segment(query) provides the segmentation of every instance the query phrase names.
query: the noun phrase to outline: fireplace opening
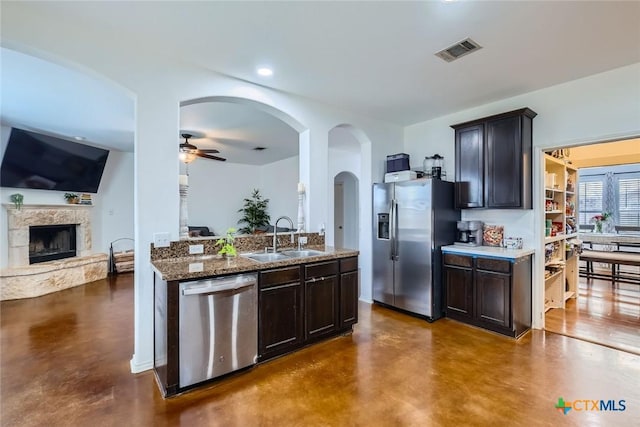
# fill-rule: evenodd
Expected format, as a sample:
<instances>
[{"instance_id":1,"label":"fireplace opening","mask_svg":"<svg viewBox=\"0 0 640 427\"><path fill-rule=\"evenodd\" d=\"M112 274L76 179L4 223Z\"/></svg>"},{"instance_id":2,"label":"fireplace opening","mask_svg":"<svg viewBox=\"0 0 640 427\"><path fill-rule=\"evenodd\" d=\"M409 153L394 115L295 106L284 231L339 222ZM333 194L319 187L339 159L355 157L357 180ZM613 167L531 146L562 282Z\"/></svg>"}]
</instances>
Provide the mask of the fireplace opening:
<instances>
[{"instance_id":1,"label":"fireplace opening","mask_svg":"<svg viewBox=\"0 0 640 427\"><path fill-rule=\"evenodd\" d=\"M33 226L29 226L29 264L32 264L61 259L68 258L76 256L76 224L67 224L65 225Z\"/></svg>"}]
</instances>

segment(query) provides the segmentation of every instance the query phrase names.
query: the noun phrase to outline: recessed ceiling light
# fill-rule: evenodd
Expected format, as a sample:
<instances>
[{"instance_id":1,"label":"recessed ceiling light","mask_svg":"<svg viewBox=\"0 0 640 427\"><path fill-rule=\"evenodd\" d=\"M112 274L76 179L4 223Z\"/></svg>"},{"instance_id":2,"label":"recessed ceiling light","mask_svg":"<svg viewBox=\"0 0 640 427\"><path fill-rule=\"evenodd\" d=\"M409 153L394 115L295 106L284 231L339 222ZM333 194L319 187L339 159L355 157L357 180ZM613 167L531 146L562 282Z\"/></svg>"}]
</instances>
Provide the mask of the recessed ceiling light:
<instances>
[{"instance_id":1,"label":"recessed ceiling light","mask_svg":"<svg viewBox=\"0 0 640 427\"><path fill-rule=\"evenodd\" d=\"M260 67L262 68L258 68L257 73L261 76L266 76L264 77L272 76L273 74L273 70L269 68L265 67Z\"/></svg>"},{"instance_id":2,"label":"recessed ceiling light","mask_svg":"<svg viewBox=\"0 0 640 427\"><path fill-rule=\"evenodd\" d=\"M82 136L74 136L73 138L78 141L84 141L86 138Z\"/></svg>"}]
</instances>

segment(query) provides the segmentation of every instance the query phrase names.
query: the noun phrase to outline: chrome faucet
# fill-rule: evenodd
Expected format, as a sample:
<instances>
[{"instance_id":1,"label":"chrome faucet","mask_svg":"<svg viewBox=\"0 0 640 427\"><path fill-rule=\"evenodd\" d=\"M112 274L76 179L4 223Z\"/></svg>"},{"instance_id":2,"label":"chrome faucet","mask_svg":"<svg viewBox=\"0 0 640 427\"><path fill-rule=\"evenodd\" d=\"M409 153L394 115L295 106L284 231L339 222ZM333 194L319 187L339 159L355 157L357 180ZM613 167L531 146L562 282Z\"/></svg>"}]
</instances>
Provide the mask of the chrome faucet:
<instances>
[{"instance_id":1,"label":"chrome faucet","mask_svg":"<svg viewBox=\"0 0 640 427\"><path fill-rule=\"evenodd\" d=\"M292 229L293 231L294 227L292 220L287 216L280 216L276 221L274 226L273 237L273 248L272 246L273 253L277 253L277 229L278 223L281 219L285 219L289 221L291 231ZM291 243L294 243L294 233L292 230L291 235Z\"/></svg>"}]
</instances>

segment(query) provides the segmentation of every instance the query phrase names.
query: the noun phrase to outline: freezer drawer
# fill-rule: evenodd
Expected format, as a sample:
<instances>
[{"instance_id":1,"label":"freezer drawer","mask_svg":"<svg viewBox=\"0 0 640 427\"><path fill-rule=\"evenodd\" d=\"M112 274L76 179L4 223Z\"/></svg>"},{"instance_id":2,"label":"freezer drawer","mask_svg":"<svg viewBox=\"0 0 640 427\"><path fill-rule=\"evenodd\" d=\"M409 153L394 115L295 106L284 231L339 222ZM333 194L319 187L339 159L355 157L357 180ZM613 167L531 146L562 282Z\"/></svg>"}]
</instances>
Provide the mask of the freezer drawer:
<instances>
[{"instance_id":1,"label":"freezer drawer","mask_svg":"<svg viewBox=\"0 0 640 427\"><path fill-rule=\"evenodd\" d=\"M245 274L215 279L180 283L179 336L179 355L180 373L179 386L184 387L222 375L255 364L257 359L257 274Z\"/></svg>"}]
</instances>

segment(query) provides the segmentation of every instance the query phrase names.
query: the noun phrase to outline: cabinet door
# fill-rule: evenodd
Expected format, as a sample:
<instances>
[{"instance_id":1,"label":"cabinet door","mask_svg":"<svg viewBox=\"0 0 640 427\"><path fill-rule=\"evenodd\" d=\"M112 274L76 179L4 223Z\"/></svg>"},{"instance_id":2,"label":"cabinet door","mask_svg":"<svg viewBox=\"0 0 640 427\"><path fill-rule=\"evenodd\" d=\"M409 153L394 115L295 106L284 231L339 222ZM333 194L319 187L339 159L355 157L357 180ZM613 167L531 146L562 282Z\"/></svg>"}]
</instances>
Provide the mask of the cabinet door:
<instances>
[{"instance_id":1,"label":"cabinet door","mask_svg":"<svg viewBox=\"0 0 640 427\"><path fill-rule=\"evenodd\" d=\"M457 129L455 131L455 157L456 161L455 174L455 199L457 208L463 208L484 207L484 161L483 150L484 126L480 124Z\"/></svg>"},{"instance_id":2,"label":"cabinet door","mask_svg":"<svg viewBox=\"0 0 640 427\"><path fill-rule=\"evenodd\" d=\"M502 274L484 271L480 270L476 270L476 319L482 322L509 328L511 327L511 314L510 310L511 304L511 295L510 288L511 276L507 274Z\"/></svg>"},{"instance_id":3,"label":"cabinet door","mask_svg":"<svg viewBox=\"0 0 640 427\"><path fill-rule=\"evenodd\" d=\"M337 329L338 315L338 305L337 296L338 276L330 276L305 282L305 325L306 339L310 339L328 334Z\"/></svg>"},{"instance_id":4,"label":"cabinet door","mask_svg":"<svg viewBox=\"0 0 640 427\"><path fill-rule=\"evenodd\" d=\"M449 266L445 266L444 273L444 280L446 291L446 313L448 317L472 320L473 315L473 270L471 269Z\"/></svg>"},{"instance_id":5,"label":"cabinet door","mask_svg":"<svg viewBox=\"0 0 640 427\"><path fill-rule=\"evenodd\" d=\"M303 339L302 330L302 314L301 310L302 294L302 285L298 282L286 284L260 289L259 302L259 353L261 360L293 350L301 344Z\"/></svg>"},{"instance_id":6,"label":"cabinet door","mask_svg":"<svg viewBox=\"0 0 640 427\"><path fill-rule=\"evenodd\" d=\"M339 322L339 328L344 329L349 327L357 322L358 316L358 271L351 271L353 272L342 273L340 276L340 299Z\"/></svg>"},{"instance_id":7,"label":"cabinet door","mask_svg":"<svg viewBox=\"0 0 640 427\"><path fill-rule=\"evenodd\" d=\"M522 207L522 200L523 160L521 129L521 115L493 120L486 122L486 141L485 198L486 208L517 208ZM531 173L530 167L526 173Z\"/></svg>"}]
</instances>

